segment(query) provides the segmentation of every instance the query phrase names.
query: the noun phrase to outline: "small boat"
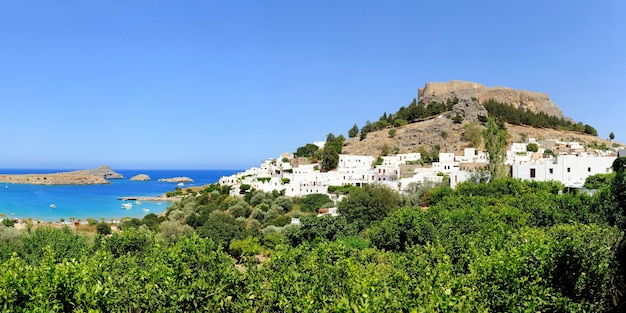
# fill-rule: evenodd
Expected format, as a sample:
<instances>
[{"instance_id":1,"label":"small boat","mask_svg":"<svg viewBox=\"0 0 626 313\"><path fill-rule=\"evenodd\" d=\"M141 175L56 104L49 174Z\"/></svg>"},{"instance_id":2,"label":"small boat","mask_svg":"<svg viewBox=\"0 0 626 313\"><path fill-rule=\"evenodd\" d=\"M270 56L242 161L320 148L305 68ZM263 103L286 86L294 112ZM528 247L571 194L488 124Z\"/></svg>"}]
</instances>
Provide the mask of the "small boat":
<instances>
[{"instance_id":1,"label":"small boat","mask_svg":"<svg viewBox=\"0 0 626 313\"><path fill-rule=\"evenodd\" d=\"M176 185L180 187L184 186L184 184L185 183L181 182Z\"/></svg>"},{"instance_id":2,"label":"small boat","mask_svg":"<svg viewBox=\"0 0 626 313\"><path fill-rule=\"evenodd\" d=\"M143 208L142 211L147 212L151 211L147 208Z\"/></svg>"},{"instance_id":3,"label":"small boat","mask_svg":"<svg viewBox=\"0 0 626 313\"><path fill-rule=\"evenodd\" d=\"M136 204L140 205L143 203L139 200L135 201Z\"/></svg>"},{"instance_id":4,"label":"small boat","mask_svg":"<svg viewBox=\"0 0 626 313\"><path fill-rule=\"evenodd\" d=\"M55 209L56 207L57 206L53 203L54 204L50 204L50 208Z\"/></svg>"},{"instance_id":5,"label":"small boat","mask_svg":"<svg viewBox=\"0 0 626 313\"><path fill-rule=\"evenodd\" d=\"M132 208L133 204L132 206L132 203L124 203L121 205L123 209L127 209L127 210Z\"/></svg>"}]
</instances>

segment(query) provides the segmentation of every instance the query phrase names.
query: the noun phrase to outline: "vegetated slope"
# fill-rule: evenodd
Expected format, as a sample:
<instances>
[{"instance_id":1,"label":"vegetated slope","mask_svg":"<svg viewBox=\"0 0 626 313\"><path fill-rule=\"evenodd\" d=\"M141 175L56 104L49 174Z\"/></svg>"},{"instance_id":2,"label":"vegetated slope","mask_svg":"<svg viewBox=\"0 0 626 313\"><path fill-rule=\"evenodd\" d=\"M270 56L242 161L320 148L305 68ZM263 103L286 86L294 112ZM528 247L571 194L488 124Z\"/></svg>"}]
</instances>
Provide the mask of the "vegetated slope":
<instances>
[{"instance_id":1,"label":"vegetated slope","mask_svg":"<svg viewBox=\"0 0 626 313\"><path fill-rule=\"evenodd\" d=\"M450 112L434 118L397 127L395 136L390 136L389 131L392 127L368 133L365 139L361 140L358 136L347 140L343 149L343 154L381 156L386 144L392 153L403 153L418 152L419 147L424 147L425 151L430 151L435 145L439 145L441 152L454 152L461 155L464 148L469 147L470 143L463 140L464 125L469 122L455 123L449 118ZM599 147L603 143L610 148L615 144L623 146L623 144L583 133L545 128L539 128L520 125L514 125L506 123L506 128L511 136L508 142L522 142L522 134L538 140L554 139L564 141L576 141L588 146L596 143ZM477 123L481 129L485 127Z\"/></svg>"},{"instance_id":2,"label":"vegetated slope","mask_svg":"<svg viewBox=\"0 0 626 313\"><path fill-rule=\"evenodd\" d=\"M480 131L488 115L506 126L510 135L509 142L523 142L523 137L531 137L540 140L551 139L563 141L577 141L589 147L609 149L624 145L599 138L594 128L581 122L577 123L563 115L561 110L546 94L523 91L502 87L486 87L477 83L454 81L446 83L427 83L425 87L419 89L419 100L415 99L406 107L402 107L395 113L389 114L385 113L374 123L366 122L366 126L361 128L360 136L354 136L346 141L343 153L378 156L391 154L428 151L432 153L436 151L461 153L470 143L463 140L464 126L470 121L474 121ZM476 147L481 149L482 145Z\"/></svg>"}]
</instances>

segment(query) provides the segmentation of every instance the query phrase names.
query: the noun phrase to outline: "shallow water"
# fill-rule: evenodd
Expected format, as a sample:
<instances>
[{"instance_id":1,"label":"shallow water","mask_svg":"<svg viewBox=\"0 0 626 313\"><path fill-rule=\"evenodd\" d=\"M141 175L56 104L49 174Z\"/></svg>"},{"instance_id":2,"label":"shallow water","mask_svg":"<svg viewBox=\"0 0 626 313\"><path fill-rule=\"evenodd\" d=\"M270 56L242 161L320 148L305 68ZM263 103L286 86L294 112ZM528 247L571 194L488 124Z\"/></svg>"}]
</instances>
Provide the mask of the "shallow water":
<instances>
[{"instance_id":1,"label":"shallow water","mask_svg":"<svg viewBox=\"0 0 626 313\"><path fill-rule=\"evenodd\" d=\"M142 196L151 197L160 195L173 190L177 187L177 183L170 183L156 182L160 178L167 178L185 176L193 179L194 183L185 184L182 188L193 186L199 186L217 182L221 176L231 175L241 170L113 170L124 175L124 179L113 179L109 185L53 186L14 184L9 183L0 186L0 219L4 215L11 218L30 218L43 221L58 221L62 218L68 221L72 218L84 220L89 217L101 220L119 219L126 216L133 217L142 217L150 213L158 214L165 211L171 203L144 201L137 203L133 201L124 202L116 198L127 196ZM0 169L1 174L22 174L55 173L69 170L49 169ZM130 181L131 177L138 174L146 174L151 177L152 181ZM122 209L122 203L132 203L132 209Z\"/></svg>"}]
</instances>

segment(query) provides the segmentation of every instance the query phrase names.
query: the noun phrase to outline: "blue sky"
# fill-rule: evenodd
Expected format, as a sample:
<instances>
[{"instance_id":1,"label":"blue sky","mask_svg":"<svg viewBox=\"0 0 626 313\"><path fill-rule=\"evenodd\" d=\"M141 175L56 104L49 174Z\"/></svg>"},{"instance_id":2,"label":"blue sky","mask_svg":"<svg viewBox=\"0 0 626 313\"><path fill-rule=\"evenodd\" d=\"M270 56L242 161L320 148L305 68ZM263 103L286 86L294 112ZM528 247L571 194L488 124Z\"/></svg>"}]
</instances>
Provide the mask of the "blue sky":
<instances>
[{"instance_id":1,"label":"blue sky","mask_svg":"<svg viewBox=\"0 0 626 313\"><path fill-rule=\"evenodd\" d=\"M38 1L2 0L0 10L0 167L79 168L108 164L115 168L247 168L311 142L324 139L329 132L346 135L349 128L409 104L426 82L461 80L547 93L568 117L594 126L605 139L612 130L618 141L626 142L624 91L626 87L626 6L623 1L333 1L89 0Z\"/></svg>"}]
</instances>

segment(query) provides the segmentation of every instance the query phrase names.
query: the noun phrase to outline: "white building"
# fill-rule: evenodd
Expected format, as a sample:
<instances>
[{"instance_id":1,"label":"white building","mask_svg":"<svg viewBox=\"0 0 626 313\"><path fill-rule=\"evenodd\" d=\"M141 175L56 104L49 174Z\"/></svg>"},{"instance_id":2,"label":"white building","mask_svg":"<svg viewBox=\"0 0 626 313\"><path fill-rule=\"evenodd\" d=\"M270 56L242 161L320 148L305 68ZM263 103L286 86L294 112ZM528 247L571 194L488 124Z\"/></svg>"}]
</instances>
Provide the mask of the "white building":
<instances>
[{"instance_id":1,"label":"white building","mask_svg":"<svg viewBox=\"0 0 626 313\"><path fill-rule=\"evenodd\" d=\"M374 162L375 158L371 156L353 155L340 154L339 159L338 168L345 169L357 169L364 170L371 169Z\"/></svg>"},{"instance_id":2,"label":"white building","mask_svg":"<svg viewBox=\"0 0 626 313\"><path fill-rule=\"evenodd\" d=\"M416 162L420 160L421 158L421 153L408 153L406 154L399 154L391 156L384 156L382 157L383 161L382 165L387 166L397 166L409 163L410 162Z\"/></svg>"},{"instance_id":3,"label":"white building","mask_svg":"<svg viewBox=\"0 0 626 313\"><path fill-rule=\"evenodd\" d=\"M560 182L569 187L579 187L583 185L587 177L592 175L611 172L611 167L616 157L585 156L565 155L561 155L551 160L547 160L543 162L520 164L512 164L512 177L521 179L543 181L555 180Z\"/></svg>"},{"instance_id":4,"label":"white building","mask_svg":"<svg viewBox=\"0 0 626 313\"><path fill-rule=\"evenodd\" d=\"M523 153L527 152L527 148L528 144L526 143L513 143L509 146L508 150L512 152L513 153Z\"/></svg>"},{"instance_id":5,"label":"white building","mask_svg":"<svg viewBox=\"0 0 626 313\"><path fill-rule=\"evenodd\" d=\"M489 162L487 155L485 152L479 152L474 148L465 148L464 150L464 154L461 156L455 156L454 161L460 163L469 163L488 164Z\"/></svg>"}]
</instances>

